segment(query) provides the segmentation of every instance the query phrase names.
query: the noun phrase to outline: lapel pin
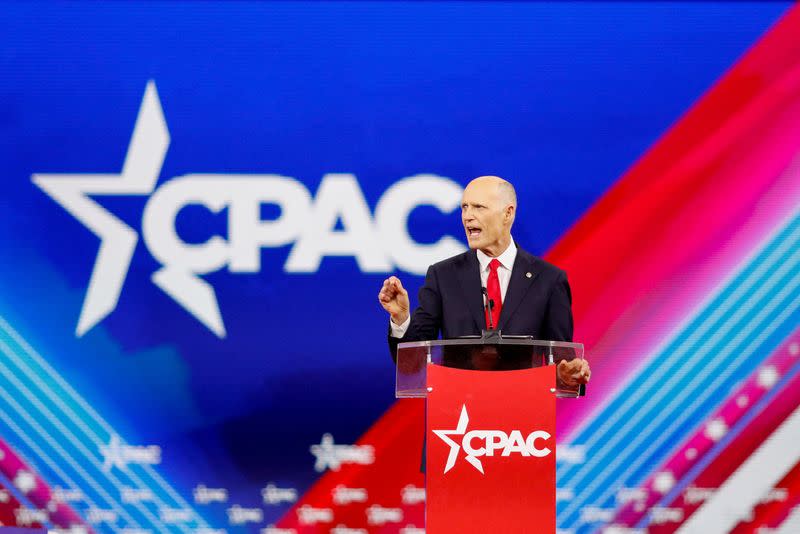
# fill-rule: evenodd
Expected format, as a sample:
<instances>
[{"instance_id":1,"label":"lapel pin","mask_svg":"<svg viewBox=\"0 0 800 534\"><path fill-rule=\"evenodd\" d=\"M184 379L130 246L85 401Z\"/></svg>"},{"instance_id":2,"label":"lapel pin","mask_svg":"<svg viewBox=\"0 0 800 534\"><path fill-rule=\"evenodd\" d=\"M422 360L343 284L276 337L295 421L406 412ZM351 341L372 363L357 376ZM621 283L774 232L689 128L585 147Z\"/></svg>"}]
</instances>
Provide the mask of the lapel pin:
<instances>
[{"instance_id":1,"label":"lapel pin","mask_svg":"<svg viewBox=\"0 0 800 534\"><path fill-rule=\"evenodd\" d=\"M528 278L531 278L532 276L531 272L526 272L526 275L524 275Z\"/></svg>"}]
</instances>

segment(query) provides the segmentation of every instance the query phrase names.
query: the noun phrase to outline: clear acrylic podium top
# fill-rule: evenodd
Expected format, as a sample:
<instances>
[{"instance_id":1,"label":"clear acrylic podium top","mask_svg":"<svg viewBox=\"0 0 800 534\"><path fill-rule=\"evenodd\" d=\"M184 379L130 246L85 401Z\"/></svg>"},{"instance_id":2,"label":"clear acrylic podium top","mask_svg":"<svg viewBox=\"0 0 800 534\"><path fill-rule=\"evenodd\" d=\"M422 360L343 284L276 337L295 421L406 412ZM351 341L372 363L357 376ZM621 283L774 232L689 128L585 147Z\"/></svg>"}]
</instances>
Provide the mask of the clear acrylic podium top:
<instances>
[{"instance_id":1,"label":"clear acrylic podium top","mask_svg":"<svg viewBox=\"0 0 800 534\"><path fill-rule=\"evenodd\" d=\"M481 337L400 343L397 350L396 381L396 398L425 398L427 394L427 369L429 364L476 371L510 371L533 368L549 365L556 365L563 360L583 359L584 353L583 344L577 343L537 340L524 336L502 336L498 333L490 332ZM554 391L558 397L577 397L583 395L583 387L576 385L569 385L559 379L558 372Z\"/></svg>"}]
</instances>

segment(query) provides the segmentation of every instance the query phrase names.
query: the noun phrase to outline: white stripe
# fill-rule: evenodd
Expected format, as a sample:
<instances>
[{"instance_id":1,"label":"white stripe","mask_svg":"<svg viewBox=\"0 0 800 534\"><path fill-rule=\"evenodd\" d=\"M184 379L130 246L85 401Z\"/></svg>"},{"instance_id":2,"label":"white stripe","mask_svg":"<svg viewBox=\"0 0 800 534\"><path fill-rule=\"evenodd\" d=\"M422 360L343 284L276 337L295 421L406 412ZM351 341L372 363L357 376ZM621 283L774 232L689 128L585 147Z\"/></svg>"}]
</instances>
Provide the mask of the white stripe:
<instances>
[{"instance_id":1,"label":"white stripe","mask_svg":"<svg viewBox=\"0 0 800 534\"><path fill-rule=\"evenodd\" d=\"M800 459L800 448L797 441L800 434L800 407L786 420L763 443L723 484L679 530L678 533L703 533L728 532L739 522L746 519L753 508L759 503L760 499L772 489Z\"/></svg>"},{"instance_id":2,"label":"white stripe","mask_svg":"<svg viewBox=\"0 0 800 534\"><path fill-rule=\"evenodd\" d=\"M89 460L89 464L95 467L98 473L102 476L103 470L96 456L88 450L82 442L69 430L61 422L29 389L15 377L4 364L0 362L0 372L31 404L44 418L60 432L62 437L66 438L73 446ZM150 510L139 501L133 505L162 532L167 532ZM119 480L109 472L104 477L121 493L123 486ZM109 497L111 505L131 522L134 520L125 512L123 507L117 507L117 500ZM0 351L13 358L13 351L0 339ZM31 421L36 419L15 402L17 411L23 410L26 414L22 415ZM67 459L71 457L62 449L58 452ZM52 444L55 440L47 434L48 441Z\"/></svg>"},{"instance_id":3,"label":"white stripe","mask_svg":"<svg viewBox=\"0 0 800 534\"><path fill-rule=\"evenodd\" d=\"M56 475L72 488L80 488L62 469L60 465L56 462L40 448L36 441L29 437L13 420L5 411L0 409L0 417L7 426L26 443L37 456L37 458L41 458ZM91 507L99 508L94 501L94 500L84 493L84 501ZM2 392L0 389L0 396Z\"/></svg>"},{"instance_id":4,"label":"white stripe","mask_svg":"<svg viewBox=\"0 0 800 534\"><path fill-rule=\"evenodd\" d=\"M10 397L4 388L0 388L0 394L7 403L52 447L73 470L85 480L95 491L101 497L122 517L132 525L138 527L138 523L133 520L123 509L116 506L115 500L86 473L80 465L73 460L53 438L50 434L45 431L30 414L15 401L13 397ZM6 422L11 428L10 419L3 411L0 415L6 419ZM52 467L52 459L44 456L45 461ZM32 440L25 435L21 435L29 445ZM80 487L72 483L75 488Z\"/></svg>"},{"instance_id":5,"label":"white stripe","mask_svg":"<svg viewBox=\"0 0 800 534\"><path fill-rule=\"evenodd\" d=\"M95 432L88 428L83 419L76 414L64 403L62 399L55 395L50 387L22 361L11 347L9 347L0 337L0 350L5 353L39 390L79 428L99 450L99 446L106 445L108 440L104 442ZM146 488L146 485L133 472L129 471L128 474L132 481ZM35 402L41 406L40 410L46 410L50 416L50 420L59 420L53 414L42 405L40 400L36 398ZM19 382L15 376L13 378L17 383L17 388L26 387ZM157 504L167 504L158 499ZM93 457L89 452L86 457Z\"/></svg>"},{"instance_id":6,"label":"white stripe","mask_svg":"<svg viewBox=\"0 0 800 534\"><path fill-rule=\"evenodd\" d=\"M60 400L54 400L54 394L50 388L42 386L43 382L38 379L39 374L44 374L58 384L67 395L74 402L110 436L117 434L114 430L38 353L27 341L18 334L4 318L0 315L0 326L26 353L41 369L44 373L38 373L32 370L23 362L16 360L18 366L24 369L27 375L39 385L52 401L61 407L82 430L89 436L93 436L95 443L102 443L101 438L94 432L87 428L82 418L79 417ZM200 528L207 528L208 524L155 470L147 465L143 465L142 469L159 487L181 507L191 510ZM132 478L142 486L147 486L131 472ZM181 526L182 530L189 527Z\"/></svg>"}]
</instances>

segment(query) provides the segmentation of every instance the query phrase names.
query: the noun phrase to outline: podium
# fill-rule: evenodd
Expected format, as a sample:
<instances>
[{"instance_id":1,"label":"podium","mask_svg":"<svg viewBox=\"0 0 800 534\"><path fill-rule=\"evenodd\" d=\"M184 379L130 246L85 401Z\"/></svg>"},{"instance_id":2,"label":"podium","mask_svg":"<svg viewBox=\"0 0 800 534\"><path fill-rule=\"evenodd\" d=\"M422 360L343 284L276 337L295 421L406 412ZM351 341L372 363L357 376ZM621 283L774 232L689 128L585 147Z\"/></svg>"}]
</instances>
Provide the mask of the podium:
<instances>
[{"instance_id":1,"label":"podium","mask_svg":"<svg viewBox=\"0 0 800 534\"><path fill-rule=\"evenodd\" d=\"M398 344L396 392L397 398L426 398L426 532L430 534L453 533L550 533L555 532L556 504L556 397L582 397L584 387L565 383L558 375L558 363L583 357L583 344L540 340L519 336L502 336L496 331L488 331L481 337L405 343Z\"/></svg>"}]
</instances>

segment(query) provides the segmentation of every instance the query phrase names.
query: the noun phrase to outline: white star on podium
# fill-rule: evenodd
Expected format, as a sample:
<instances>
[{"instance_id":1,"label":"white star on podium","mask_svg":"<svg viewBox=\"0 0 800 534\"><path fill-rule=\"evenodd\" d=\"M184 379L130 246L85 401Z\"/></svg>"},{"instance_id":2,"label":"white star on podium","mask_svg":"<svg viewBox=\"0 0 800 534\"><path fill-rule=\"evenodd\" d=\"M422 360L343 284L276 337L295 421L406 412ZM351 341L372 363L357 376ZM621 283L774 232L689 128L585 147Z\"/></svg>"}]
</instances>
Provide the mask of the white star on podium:
<instances>
[{"instance_id":1,"label":"white star on podium","mask_svg":"<svg viewBox=\"0 0 800 534\"><path fill-rule=\"evenodd\" d=\"M444 472L447 473L454 466L457 459L458 453L461 448L460 444L453 440L448 436L455 435L459 435L463 436L466 432L469 421L469 417L467 411L466 406L462 404L462 410L455 430L433 430L434 434L445 442L450 448L450 450ZM466 460L472 464L481 474L485 474L481 463L478 459L467 455Z\"/></svg>"}]
</instances>

